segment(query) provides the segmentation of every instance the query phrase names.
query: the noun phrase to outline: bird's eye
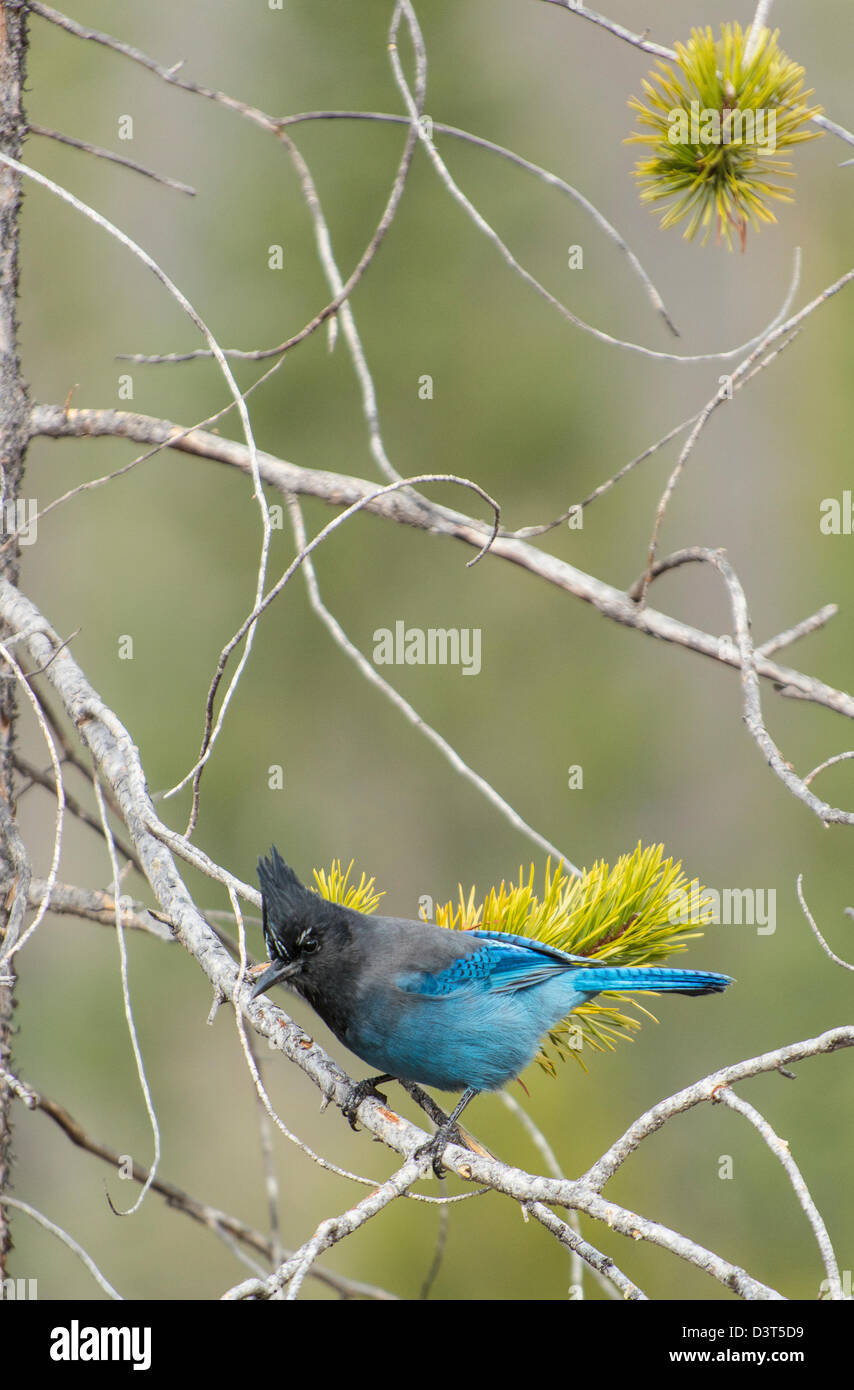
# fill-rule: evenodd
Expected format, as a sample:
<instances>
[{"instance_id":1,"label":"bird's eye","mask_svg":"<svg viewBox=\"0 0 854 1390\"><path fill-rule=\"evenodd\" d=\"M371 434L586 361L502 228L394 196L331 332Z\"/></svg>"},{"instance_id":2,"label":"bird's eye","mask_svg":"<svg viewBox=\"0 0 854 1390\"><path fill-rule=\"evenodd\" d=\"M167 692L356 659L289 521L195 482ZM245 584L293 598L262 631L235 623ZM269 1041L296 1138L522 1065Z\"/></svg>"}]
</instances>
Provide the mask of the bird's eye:
<instances>
[{"instance_id":1,"label":"bird's eye","mask_svg":"<svg viewBox=\"0 0 854 1390\"><path fill-rule=\"evenodd\" d=\"M299 944L303 953L308 954L316 952L319 947L319 943L317 939L309 933L304 933L299 939Z\"/></svg>"}]
</instances>

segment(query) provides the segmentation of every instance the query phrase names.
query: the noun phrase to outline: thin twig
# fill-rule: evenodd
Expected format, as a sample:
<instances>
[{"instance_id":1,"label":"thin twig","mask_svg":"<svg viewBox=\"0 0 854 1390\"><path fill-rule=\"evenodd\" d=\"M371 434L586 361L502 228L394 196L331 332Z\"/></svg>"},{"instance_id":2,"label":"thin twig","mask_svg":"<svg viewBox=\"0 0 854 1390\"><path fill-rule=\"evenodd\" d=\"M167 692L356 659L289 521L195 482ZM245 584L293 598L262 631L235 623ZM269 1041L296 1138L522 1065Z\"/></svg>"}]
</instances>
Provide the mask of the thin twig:
<instances>
[{"instance_id":1,"label":"thin twig","mask_svg":"<svg viewBox=\"0 0 854 1390\"><path fill-rule=\"evenodd\" d=\"M222 1296L225 1300L270 1299L286 1288L287 1301L295 1300L306 1276L319 1256L339 1241L354 1232L407 1191L422 1176L420 1164L410 1158L400 1169L348 1211L322 1222L312 1237L266 1280L251 1280L230 1289Z\"/></svg>"},{"instance_id":2,"label":"thin twig","mask_svg":"<svg viewBox=\"0 0 854 1390\"><path fill-rule=\"evenodd\" d=\"M715 1101L724 1103L751 1123L780 1162L788 1176L798 1201L805 1213L815 1234L827 1276L831 1300L843 1299L838 1264L825 1224L818 1211L797 1165L792 1157L787 1143L778 1136L760 1113L749 1103L725 1086L716 1090Z\"/></svg>"},{"instance_id":3,"label":"thin twig","mask_svg":"<svg viewBox=\"0 0 854 1390\"><path fill-rule=\"evenodd\" d=\"M580 0L544 0L544 2L566 9L603 28L615 36L644 51L659 57L673 59L677 56L674 50L652 42L646 38L648 30L638 34L611 20L584 5Z\"/></svg>"},{"instance_id":4,"label":"thin twig","mask_svg":"<svg viewBox=\"0 0 854 1390\"><path fill-rule=\"evenodd\" d=\"M739 669L740 660L736 645L648 606L641 607L622 590L523 541L499 534L490 547L490 555L515 565L596 608L605 617L657 639L674 643L715 661ZM284 495L292 493L315 497L337 507L361 499L366 511L394 523L453 538L480 550L486 536L484 522L401 492L392 497L377 496L376 483L351 475L304 468L263 452L257 456L263 480ZM127 412L92 410L68 410L56 405L36 405L32 413L32 434L54 437L123 438L170 447L190 455L215 461L249 472L246 446L203 431L189 431L170 422ZM854 719L854 697L790 667L783 666L756 652L756 673L773 684L778 693L810 701Z\"/></svg>"},{"instance_id":5,"label":"thin twig","mask_svg":"<svg viewBox=\"0 0 854 1390\"><path fill-rule=\"evenodd\" d=\"M818 630L839 613L838 604L832 603L824 606L812 615L763 643L756 648L757 655L768 655ZM808 783L819 769L817 769L804 780Z\"/></svg>"},{"instance_id":6,"label":"thin twig","mask_svg":"<svg viewBox=\"0 0 854 1390\"><path fill-rule=\"evenodd\" d=\"M697 422L696 414L674 427L658 440L620 468L617 472L600 484L579 503L572 506L551 522L543 524L523 527L505 533L516 539L527 539L545 534L568 521L578 510L582 511L609 491L629 473L685 430Z\"/></svg>"},{"instance_id":7,"label":"thin twig","mask_svg":"<svg viewBox=\"0 0 854 1390\"><path fill-rule=\"evenodd\" d=\"M218 714L214 720L214 702L231 654L255 627L260 617L276 598L308 555L355 513L368 506L370 501L419 483L430 482L451 482L470 489L480 496L494 509L494 520L491 534L480 548L473 560L466 562L469 568L485 555L493 543L499 527L500 511L498 503L476 483L453 474L425 473L410 478L392 482L380 488L375 488L370 496L357 500L325 526L294 559L280 578L247 616L222 650L209 689L205 707L204 729L200 754L195 764L182 779L164 794L164 799L175 796L189 781L193 786L193 808L197 813L200 776L210 756L222 726L228 705L235 690L243 659L222 700ZM191 824L196 822L193 814Z\"/></svg>"},{"instance_id":8,"label":"thin twig","mask_svg":"<svg viewBox=\"0 0 854 1390\"><path fill-rule=\"evenodd\" d=\"M249 454L254 490L262 521L262 535L255 593L255 607L259 603L264 590L272 532L269 514L258 471L257 450L245 400L217 341L204 321L183 293L148 252L111 222L61 186L27 166L0 152L0 162L27 176L70 205L108 233L140 260L169 292L205 339L219 366L238 411ZM255 622L251 620L246 631L246 641L230 684L230 694L236 688L248 659L254 642ZM194 797L193 811L197 814L198 807ZM189 835L194 822L188 828Z\"/></svg>"},{"instance_id":9,"label":"thin twig","mask_svg":"<svg viewBox=\"0 0 854 1390\"><path fill-rule=\"evenodd\" d=\"M116 906L112 893L102 890L92 890L65 883L55 882L49 893L48 909L52 914L71 915L112 927L115 923ZM144 905L122 896L119 904L124 926L153 936L166 943L175 943L172 934ZM41 903L48 886L45 880L34 878L30 882L29 895L29 907L36 907Z\"/></svg>"},{"instance_id":10,"label":"thin twig","mask_svg":"<svg viewBox=\"0 0 854 1390\"><path fill-rule=\"evenodd\" d=\"M423 48L416 49L416 123L409 130L404 150L386 206L377 228L356 268L346 283L340 286L329 305L299 334L282 347L283 353L307 336L347 300L351 291L375 255L397 211L417 140L417 122L426 89L426 57ZM262 600L270 538L270 525L266 501L263 501L265 531L253 612L243 627L246 642L243 653L225 694L215 725L212 719L213 712L211 699L206 707L205 722L200 753L191 774L165 795L173 796L192 778L192 802L190 816L185 834L189 836L195 828L199 812L201 776L223 724L226 711L238 684L248 656L257 620L271 598ZM293 158L298 160L298 153L289 138L283 133L280 138L291 148ZM260 489L256 457L253 479L259 493ZM303 186L310 205L312 190L304 182ZM398 12L396 8L392 20L392 33L395 27ZM221 667L214 679L218 683ZM499 524L496 514L495 530Z\"/></svg>"},{"instance_id":11,"label":"thin twig","mask_svg":"<svg viewBox=\"0 0 854 1390\"><path fill-rule=\"evenodd\" d=\"M267 1201L268 1223L270 1234L271 1263L275 1266L279 1265L286 1256L282 1244L279 1208L280 1204L280 1192L275 1162L274 1128L264 1106L258 1097L257 1111L259 1142L263 1171L264 1188ZM251 1035L247 1035L246 1041L251 1052L259 1075L261 1070L261 1063Z\"/></svg>"},{"instance_id":12,"label":"thin twig","mask_svg":"<svg viewBox=\"0 0 854 1390\"><path fill-rule=\"evenodd\" d=\"M615 1288L626 1301L646 1301L647 1297L640 1288L621 1271L612 1258L603 1254L580 1236L580 1234L542 1202L532 1202L524 1209L570 1250L572 1257L583 1261L606 1287L611 1294Z\"/></svg>"},{"instance_id":13,"label":"thin twig","mask_svg":"<svg viewBox=\"0 0 854 1390\"><path fill-rule=\"evenodd\" d=\"M108 1297L123 1302L123 1297L109 1282L92 1259L80 1244L63 1229L53 1222L42 1213L25 1202L14 1198L4 1191L3 1204L19 1210L28 1215L40 1225L60 1240L79 1258Z\"/></svg>"},{"instance_id":14,"label":"thin twig","mask_svg":"<svg viewBox=\"0 0 854 1390\"><path fill-rule=\"evenodd\" d=\"M832 806L814 795L803 778L799 777L772 739L763 722L755 652L750 634L750 619L745 594L736 573L722 550L711 550L704 547L690 547L677 552L657 563L639 579L630 591L633 595L642 593L647 583L668 570L692 563L709 564L718 571L728 591L734 627L734 640L739 656L744 708L744 723L771 768L791 792L802 801L826 824L834 823L854 825L854 813Z\"/></svg>"},{"instance_id":15,"label":"thin twig","mask_svg":"<svg viewBox=\"0 0 854 1390\"><path fill-rule=\"evenodd\" d=\"M797 880L797 892L801 907L807 920L821 947L832 961L844 969L854 972L854 964L847 962L835 954L829 946L817 925L805 899L802 886L803 880L803 874L799 874ZM846 909L850 913L852 909Z\"/></svg>"},{"instance_id":16,"label":"thin twig","mask_svg":"<svg viewBox=\"0 0 854 1390\"><path fill-rule=\"evenodd\" d=\"M599 485L579 503L572 505L558 517L548 523L501 532L519 539L532 538L546 533L563 524L609 491L634 469L687 429L697 424L703 414L701 410L676 426L619 469L616 473ZM754 376L767 367L770 363L797 335L799 330L759 363L746 375L731 383L734 391L740 391ZM786 300L790 300L799 271L800 257L796 252L795 275Z\"/></svg>"},{"instance_id":17,"label":"thin twig","mask_svg":"<svg viewBox=\"0 0 854 1390\"><path fill-rule=\"evenodd\" d=\"M729 397L728 387L747 375L770 346L789 336L817 308L838 293L854 279L854 270L849 270L795 314L768 332L734 370L728 383L722 384L700 413L697 424L686 442L660 501L650 542L647 573L638 593L638 601L643 604L654 563L661 523L665 509L685 463L702 429L714 410Z\"/></svg>"},{"instance_id":18,"label":"thin twig","mask_svg":"<svg viewBox=\"0 0 854 1390\"><path fill-rule=\"evenodd\" d=\"M575 187L553 172L525 158L514 151L491 140L455 126L432 120L432 133L445 135L493 153L525 170L549 185L566 194L580 205L626 257L631 267L640 279L654 309L663 319L669 330L678 337L678 332L659 292L638 258L621 234L596 206ZM343 110L320 110L297 113L276 119L281 130L303 122L347 120L410 125L410 118L399 114L373 111Z\"/></svg>"},{"instance_id":19,"label":"thin twig","mask_svg":"<svg viewBox=\"0 0 854 1390\"><path fill-rule=\"evenodd\" d=\"M854 1025L830 1030L818 1036L787 1045L719 1069L655 1105L633 1122L629 1128L591 1167L579 1181L598 1193L646 1137L656 1132L671 1118L705 1102L713 1102L720 1088L731 1086L756 1076L781 1071L806 1058L831 1053L841 1048L854 1047Z\"/></svg>"},{"instance_id":20,"label":"thin twig","mask_svg":"<svg viewBox=\"0 0 854 1390\"><path fill-rule=\"evenodd\" d=\"M206 1227L219 1237L226 1235L270 1261L273 1254L271 1242L260 1232L233 1215L194 1198L184 1190L150 1174L148 1170L131 1158L131 1177L137 1183L144 1184L150 1180L151 1189L164 1198L168 1206ZM40 1111L52 1119L75 1145L101 1159L113 1169L125 1171L127 1156L91 1137L80 1123L63 1106L43 1095L18 1083L14 1088L28 1108ZM378 1287L353 1281L335 1273L314 1269L313 1276L347 1298L363 1297L393 1301L396 1296ZM0 1080L10 1081L9 1076L0 1074Z\"/></svg>"},{"instance_id":21,"label":"thin twig","mask_svg":"<svg viewBox=\"0 0 854 1390\"><path fill-rule=\"evenodd\" d=\"M831 766L854 758L854 750L846 750L827 759L813 769L805 776L804 781L805 785L809 785L814 778Z\"/></svg>"},{"instance_id":22,"label":"thin twig","mask_svg":"<svg viewBox=\"0 0 854 1390\"><path fill-rule=\"evenodd\" d=\"M626 28L588 8L579 0L543 0L543 3L551 4L567 10L602 27L615 36L648 53L673 61L678 61L678 56L675 50L649 41L646 36L648 30L641 34L636 34ZM854 133L820 115L812 116L813 123L854 146Z\"/></svg>"},{"instance_id":23,"label":"thin twig","mask_svg":"<svg viewBox=\"0 0 854 1390\"><path fill-rule=\"evenodd\" d=\"M21 668L9 650L14 639L8 638L0 646L0 655L16 675L32 707L47 747L54 774L54 793L57 802L51 862L41 901L38 905L34 919L21 935L20 930L27 907L31 877L29 859L19 830L5 801L1 801L4 834L15 868L13 899L9 908L3 943L0 953L0 971L4 970L8 963L38 929L47 912L50 895L57 878L62 846L65 805L65 790L57 750L48 725L47 718L35 691L27 681Z\"/></svg>"},{"instance_id":24,"label":"thin twig","mask_svg":"<svg viewBox=\"0 0 854 1390\"><path fill-rule=\"evenodd\" d=\"M55 794L55 781L45 772L17 752L13 756L13 766L18 773L28 778L32 784L36 784ZM64 804L68 812L101 835L103 830L100 821L89 812L72 793L65 789L64 796ZM134 852L127 842L116 836L116 845L123 857L130 861L138 871L142 871ZM22 796L28 788L21 788L18 794Z\"/></svg>"},{"instance_id":25,"label":"thin twig","mask_svg":"<svg viewBox=\"0 0 854 1390\"><path fill-rule=\"evenodd\" d=\"M28 134L48 138L128 168L160 184L187 195L196 196L197 191L192 187L182 182L161 174L125 156L31 122L28 125Z\"/></svg>"},{"instance_id":26,"label":"thin twig","mask_svg":"<svg viewBox=\"0 0 854 1390\"><path fill-rule=\"evenodd\" d=\"M160 824L150 800L138 752L122 724L91 687L67 648L50 666L47 675L92 753L102 777L113 786L158 903L173 924L175 933L223 997L234 998L239 972L196 910L167 847L181 838ZM532 1201L571 1207L603 1221L624 1235L649 1240L701 1269L736 1294L748 1298L777 1298L781 1295L737 1266L667 1227L600 1197L593 1171L575 1183L530 1174L449 1143L441 1157L444 1162L468 1182L491 1186L525 1206ZM239 999L259 1034L269 1038L343 1108L352 1094L352 1084L319 1048L264 999L250 1004L245 984ZM854 1027L844 1027L724 1069L661 1105L676 1113L712 1097L715 1086L785 1065L800 1058L854 1046ZM289 1293L325 1246L352 1230L424 1174L424 1162L407 1162L394 1178L395 1190L369 1194L354 1226L331 1223L298 1253L297 1264L281 1271L260 1291L270 1296L290 1278ZM48 659L58 637L33 604L6 580L0 579L0 613L36 664ZM359 1106L359 1121L398 1153L413 1154L426 1141L423 1132L369 1097ZM254 903L259 895L210 862L195 846L183 845L187 857ZM639 1118L624 1153L611 1151L602 1161L616 1167L644 1135L661 1125L662 1107ZM600 1187L610 1174L602 1171Z\"/></svg>"},{"instance_id":27,"label":"thin twig","mask_svg":"<svg viewBox=\"0 0 854 1390\"><path fill-rule=\"evenodd\" d=\"M306 556L303 566L310 602L336 643L354 663L361 674L385 696L413 727L433 744L452 767L480 791L493 806L523 835L567 867L571 874L578 876L580 871L567 856L520 816L513 806L479 773L474 770L459 754L376 669L350 639L338 621L325 605L321 597L314 567L308 554L305 530L301 511L295 497L289 496L287 501L295 531L299 553Z\"/></svg>"},{"instance_id":28,"label":"thin twig","mask_svg":"<svg viewBox=\"0 0 854 1390\"><path fill-rule=\"evenodd\" d=\"M151 1126L154 1149L153 1160L148 1179L144 1183L137 1199L129 1209L119 1211L110 1203L112 1211L124 1216L134 1215L142 1205L159 1166L161 1154L161 1138L159 1125L141 1051L130 995L128 972L128 962L121 905L120 871L104 798L96 771L93 775L93 786L102 824L113 874L113 893L115 904L115 923L119 953L124 1011L141 1090Z\"/></svg>"},{"instance_id":29,"label":"thin twig","mask_svg":"<svg viewBox=\"0 0 854 1390\"><path fill-rule=\"evenodd\" d=\"M760 333L738 347L715 353L681 355L652 349L640 344L619 338L593 326L575 314L540 283L515 257L495 230L458 186L425 130L419 126L418 133L439 178L452 197L464 210L477 227L494 244L505 264L572 325L606 345L626 350L651 359L684 364L712 361L723 361L742 354L755 344L765 340L765 334ZM413 123L417 120L417 110L414 99L403 73L396 47L390 47L390 58L395 79ZM420 36L420 30L409 0L400 0L411 32Z\"/></svg>"},{"instance_id":30,"label":"thin twig","mask_svg":"<svg viewBox=\"0 0 854 1390\"><path fill-rule=\"evenodd\" d=\"M440 1271L447 1247L447 1241L450 1223L450 1211L448 1205L443 1205L438 1211L438 1224L433 1256L430 1266L424 1279L418 1297L420 1301L427 1301L431 1291ZM441 1179L443 1187L446 1180Z\"/></svg>"},{"instance_id":31,"label":"thin twig","mask_svg":"<svg viewBox=\"0 0 854 1390\"><path fill-rule=\"evenodd\" d=\"M763 30L767 29L771 9L773 4L773 0L758 0L749 33L744 55L744 66L746 67L750 64L758 49Z\"/></svg>"},{"instance_id":32,"label":"thin twig","mask_svg":"<svg viewBox=\"0 0 854 1390\"><path fill-rule=\"evenodd\" d=\"M505 1089L498 1093L499 1098L506 1108L516 1117L542 1157L547 1171L554 1177L562 1179L565 1175L551 1146L545 1136L526 1110L510 1092ZM570 1248L571 1272L570 1278L573 1289L577 1291L573 1296L578 1300L584 1300L583 1276L584 1270L584 1261L578 1249ZM596 1280L609 1297L618 1297L615 1287L599 1269L590 1266ZM578 1212L569 1212L568 1223L575 1236L581 1237Z\"/></svg>"}]
</instances>

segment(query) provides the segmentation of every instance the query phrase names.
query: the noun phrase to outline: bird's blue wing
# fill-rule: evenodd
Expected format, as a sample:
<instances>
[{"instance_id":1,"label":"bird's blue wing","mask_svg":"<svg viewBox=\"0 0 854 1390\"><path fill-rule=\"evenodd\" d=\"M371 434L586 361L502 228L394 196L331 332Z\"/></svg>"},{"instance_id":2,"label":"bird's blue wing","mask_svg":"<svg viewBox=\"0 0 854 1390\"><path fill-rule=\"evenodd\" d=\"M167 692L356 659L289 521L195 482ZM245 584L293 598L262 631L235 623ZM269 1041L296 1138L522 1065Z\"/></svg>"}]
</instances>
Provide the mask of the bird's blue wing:
<instances>
[{"instance_id":1,"label":"bird's blue wing","mask_svg":"<svg viewBox=\"0 0 854 1390\"><path fill-rule=\"evenodd\" d=\"M448 996L466 990L477 990L502 993L528 988L564 972L591 964L587 958L574 956L532 939L503 932L475 930L464 933L467 939L474 938L484 943L480 949L459 957L439 972L412 972L398 977L398 985L407 992L435 996Z\"/></svg>"},{"instance_id":2,"label":"bird's blue wing","mask_svg":"<svg viewBox=\"0 0 854 1390\"><path fill-rule=\"evenodd\" d=\"M570 954L537 939L505 932L485 929L476 929L465 932L467 936L496 942L502 945L509 943L520 947L539 956L545 956L564 963L588 966L592 963L589 957Z\"/></svg>"}]
</instances>

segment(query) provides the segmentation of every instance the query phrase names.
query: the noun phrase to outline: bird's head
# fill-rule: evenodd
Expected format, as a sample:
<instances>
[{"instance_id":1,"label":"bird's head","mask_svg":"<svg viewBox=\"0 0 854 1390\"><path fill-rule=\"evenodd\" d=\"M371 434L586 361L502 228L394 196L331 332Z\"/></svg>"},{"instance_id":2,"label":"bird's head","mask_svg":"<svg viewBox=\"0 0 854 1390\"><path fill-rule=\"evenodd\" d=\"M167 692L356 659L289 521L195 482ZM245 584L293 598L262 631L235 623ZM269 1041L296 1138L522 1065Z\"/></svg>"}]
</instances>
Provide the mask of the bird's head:
<instances>
[{"instance_id":1,"label":"bird's head","mask_svg":"<svg viewBox=\"0 0 854 1390\"><path fill-rule=\"evenodd\" d=\"M250 997L254 999L275 984L290 984L299 991L311 973L311 964L344 914L341 908L305 888L294 872L284 861L276 849L272 847L270 857L258 859L258 875L262 895L264 936L271 965L256 982Z\"/></svg>"}]
</instances>

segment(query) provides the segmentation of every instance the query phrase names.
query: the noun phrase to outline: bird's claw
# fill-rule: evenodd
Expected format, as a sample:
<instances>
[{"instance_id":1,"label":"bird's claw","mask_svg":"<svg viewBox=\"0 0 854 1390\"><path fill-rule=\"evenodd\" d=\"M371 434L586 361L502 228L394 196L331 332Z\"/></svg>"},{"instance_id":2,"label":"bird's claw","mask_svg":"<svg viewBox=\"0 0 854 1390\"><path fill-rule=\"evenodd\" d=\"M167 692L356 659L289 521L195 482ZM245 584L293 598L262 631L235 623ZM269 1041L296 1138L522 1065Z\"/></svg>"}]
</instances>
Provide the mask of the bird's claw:
<instances>
[{"instance_id":1,"label":"bird's claw","mask_svg":"<svg viewBox=\"0 0 854 1390\"><path fill-rule=\"evenodd\" d=\"M436 1177L440 1179L445 1176L446 1169L440 1160L446 1146L451 1143L467 1148L463 1141L456 1123L447 1122L438 1128L430 1140L415 1151L413 1157L417 1160L430 1158L433 1171Z\"/></svg>"},{"instance_id":2,"label":"bird's claw","mask_svg":"<svg viewBox=\"0 0 854 1390\"><path fill-rule=\"evenodd\" d=\"M393 1079L382 1073L381 1075L366 1079L354 1085L346 1102L341 1111L353 1130L357 1130L357 1118L356 1113L359 1107L368 1096L373 1096L387 1106L387 1096L377 1089L377 1082Z\"/></svg>"}]
</instances>

